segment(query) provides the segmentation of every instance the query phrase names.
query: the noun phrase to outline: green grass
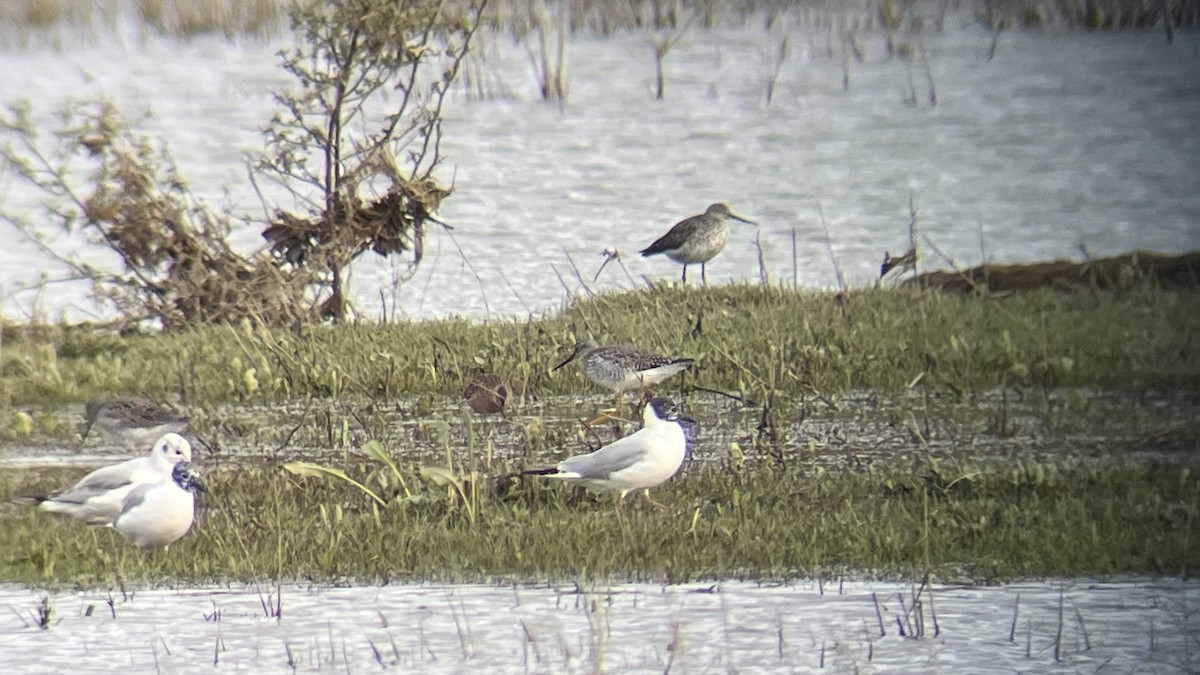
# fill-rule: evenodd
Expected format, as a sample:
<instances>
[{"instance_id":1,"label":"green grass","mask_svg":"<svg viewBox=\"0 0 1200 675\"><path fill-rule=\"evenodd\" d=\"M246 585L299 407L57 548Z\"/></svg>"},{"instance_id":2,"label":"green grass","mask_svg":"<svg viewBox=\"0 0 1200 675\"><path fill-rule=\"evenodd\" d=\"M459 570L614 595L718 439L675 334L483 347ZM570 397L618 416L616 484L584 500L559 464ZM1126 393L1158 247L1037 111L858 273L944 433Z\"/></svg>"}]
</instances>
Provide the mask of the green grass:
<instances>
[{"instance_id":1,"label":"green grass","mask_svg":"<svg viewBox=\"0 0 1200 675\"><path fill-rule=\"evenodd\" d=\"M473 374L489 370L505 375L538 396L593 390L574 368L549 372L579 335L697 359L691 383L763 399L863 389L899 391L920 375L926 384L963 391L1001 386L1193 389L1200 386L1200 294L1140 289L1090 294L1030 293L1000 299L900 290L864 290L841 295L731 284L702 290L665 287L605 295L578 302L556 315L524 321L473 322L463 319L274 330L251 326L213 327L166 335L118 336L81 327L5 327L0 355L0 411L11 405L58 404L123 393L182 399L194 404L356 395L377 398L456 394Z\"/></svg>"},{"instance_id":2,"label":"green grass","mask_svg":"<svg viewBox=\"0 0 1200 675\"><path fill-rule=\"evenodd\" d=\"M998 298L877 289L840 295L733 284L701 290L660 287L581 300L555 315L524 321L440 321L273 330L246 325L173 334L118 336L77 326L7 326L0 355L0 400L9 436L67 433L56 406L98 395L182 396L203 415L206 432L258 437L255 446L272 448L303 437L303 448L341 448L332 465L371 487L384 505L343 481L295 476L272 464L231 464L219 454L204 460L210 496L199 524L167 554L139 552L109 532L7 502L9 497L57 487L77 477L79 470L0 474L0 580L42 585L364 579L607 578L661 580L884 574L1000 579L1030 575L1191 574L1200 559L1193 529L1200 510L1200 485L1186 467L1195 457L1191 417L1140 403L1136 392L1197 390L1200 296L1140 287L1105 293L1031 293ZM745 394L761 403L743 407L698 394L688 400L703 432L683 473L654 492L669 507L660 511L632 498L618 511L613 501L551 482L511 478L518 464L577 450L575 418L588 412L560 394L599 393L572 368L550 373L578 334L698 359L684 383ZM507 374L541 402L523 416L483 423L457 409L442 421L430 417L476 371ZM296 399L313 408L304 420L275 420L276 431L242 417L244 404ZM375 438L398 463L394 471L345 444L346 429L361 440ZM762 419L779 433L773 440L754 435ZM1086 396L1087 389L1130 392L1114 398ZM1170 457L1180 464L1156 464L1145 457Z\"/></svg>"},{"instance_id":3,"label":"green grass","mask_svg":"<svg viewBox=\"0 0 1200 675\"><path fill-rule=\"evenodd\" d=\"M391 483L395 497L383 508L346 482L295 477L278 468L213 471L206 477L211 494L199 525L166 553L138 551L109 531L11 504L0 505L0 580L39 585L101 585L283 580L339 581L613 579L676 581L721 578L783 578L853 574L993 580L1032 575L1191 574L1200 562L1195 530L1200 504L1200 481L1184 467L1065 462L1041 464L923 464L915 469L889 472L807 471L802 467L733 469L714 463L694 463L654 494L667 508L659 509L632 497L619 508L612 499L555 483L505 476L506 466L486 467L488 476L463 492L421 478L415 468L404 469L411 497ZM359 479L381 489L374 465L347 467ZM0 482L0 500L6 501L15 486Z\"/></svg>"}]
</instances>

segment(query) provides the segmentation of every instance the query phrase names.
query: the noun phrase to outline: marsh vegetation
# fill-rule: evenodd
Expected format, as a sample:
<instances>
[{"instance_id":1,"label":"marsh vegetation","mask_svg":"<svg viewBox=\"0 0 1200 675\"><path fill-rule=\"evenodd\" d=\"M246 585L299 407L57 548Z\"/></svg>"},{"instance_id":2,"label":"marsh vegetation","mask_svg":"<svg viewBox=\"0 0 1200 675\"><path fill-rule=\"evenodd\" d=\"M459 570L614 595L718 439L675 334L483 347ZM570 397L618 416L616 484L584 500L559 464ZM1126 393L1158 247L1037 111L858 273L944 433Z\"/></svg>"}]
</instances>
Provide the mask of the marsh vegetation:
<instances>
[{"instance_id":1,"label":"marsh vegetation","mask_svg":"<svg viewBox=\"0 0 1200 675\"><path fill-rule=\"evenodd\" d=\"M58 404L105 392L182 398L202 439L210 493L196 528L167 555L149 557L125 548L108 533L5 505L3 577L33 583L107 584L115 580L416 579L457 580L584 577L656 580L817 577L850 570L956 579L1121 573L1188 574L1196 566L1195 521L1200 508L1193 442L1197 372L1195 295L1144 287L1073 294L1043 292L999 298L898 290L827 294L746 285L599 295L544 319L485 323L454 321L271 329L248 325L123 338L78 327L9 328L5 333L3 384L9 404L9 438L43 444L74 429ZM692 373L662 388L699 421L684 472L655 491L666 510L519 479L520 468L577 452L628 432L621 424L583 431L578 424L606 399L573 371L548 372L580 335L594 331L627 342L699 359ZM457 396L479 369L503 373L526 393L506 417L476 417ZM4 475L0 498L63 481L58 471ZM288 473L283 463L309 458L361 484Z\"/></svg>"},{"instance_id":2,"label":"marsh vegetation","mask_svg":"<svg viewBox=\"0 0 1200 675\"><path fill-rule=\"evenodd\" d=\"M124 263L121 274L103 276L100 297L118 300L120 326L4 325L0 350L0 435L15 447L61 445L75 434L74 406L91 397L138 394L186 408L206 447L203 457L211 494L196 528L167 555L142 555L102 531L15 508L7 497L63 483L63 469L0 474L0 578L33 584L98 586L175 581L594 579L819 578L844 573L974 580L1030 575L1191 574L1197 564L1195 446L1200 301L1193 292L1162 289L1133 272L1111 288L952 296L904 288L807 291L773 282L760 262L762 283L680 288L648 282L624 293L594 293L576 269L581 296L554 313L482 322L462 318L364 323L347 307L341 271L366 251L422 257L421 234L449 189L436 181L442 105L480 25L541 37L535 62L544 98L567 97L566 44L573 30L654 29L654 59L660 68L680 33L715 21L714 3L630 3L627 17L582 1L551 17L546 3L491 3L488 14L445 15L422 3L409 15L293 14L308 41L284 57L284 68L298 79L298 93L279 95L260 168L303 203L261 222L271 255L248 258L228 246L231 219L191 199L164 149L126 127L106 103L71 108L46 149L26 107L14 106L3 120L10 136L30 143L5 147L11 168L52 199L42 216L68 230L83 222ZM697 366L664 388L700 419L686 470L659 490L664 511L521 480L518 470L606 442L629 430L621 423L583 431L577 423L597 406L586 382L572 371L549 372L576 340L587 337L693 358ZM928 24L915 3L880 2L829 29L848 67L861 29L886 32L889 58L921 63L920 33ZM1069 7L1040 4L1012 15L985 17L996 33L1016 22L1105 27L1154 25L1165 6L1174 24L1195 23L1194 3L1086 4L1117 18L1073 17ZM484 373L498 373L524 395L502 418L477 419L452 397ZM369 104L398 78L406 95L380 117ZM270 5L257 4L257 19L234 19L221 30L234 34L270 23ZM320 463L326 477L285 471L299 459ZM28 5L27 26L54 25ZM245 291L270 284L278 291L264 300ZM148 25L171 23L141 8ZM768 98L780 73L776 62L768 78ZM436 78L417 77L427 57ZM744 21L754 2L730 9ZM780 63L790 51L783 41L773 52ZM655 89L669 93L661 68ZM84 188L63 191L82 174Z\"/></svg>"}]
</instances>

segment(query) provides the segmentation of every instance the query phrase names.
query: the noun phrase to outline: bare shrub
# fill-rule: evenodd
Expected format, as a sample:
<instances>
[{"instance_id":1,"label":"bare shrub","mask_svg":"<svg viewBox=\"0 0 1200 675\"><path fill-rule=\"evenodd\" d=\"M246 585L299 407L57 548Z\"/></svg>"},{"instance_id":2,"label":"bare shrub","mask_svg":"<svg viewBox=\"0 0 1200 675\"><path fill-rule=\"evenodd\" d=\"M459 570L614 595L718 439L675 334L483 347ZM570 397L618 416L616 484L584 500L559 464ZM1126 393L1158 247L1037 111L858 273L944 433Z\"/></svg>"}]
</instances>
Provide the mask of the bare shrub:
<instances>
[{"instance_id":1,"label":"bare shrub","mask_svg":"<svg viewBox=\"0 0 1200 675\"><path fill-rule=\"evenodd\" d=\"M322 0L294 4L291 15L299 46L283 54L283 68L296 77L299 87L276 96L280 109L266 130L267 148L253 166L256 178L275 181L296 197L291 208L277 206L270 221L261 225L271 254L246 256L228 246L234 216L214 212L190 194L165 148L130 130L109 102L68 105L56 129L47 136L26 105L14 105L0 118L1 156L12 172L37 188L41 207L34 216L22 216L0 204L0 216L92 284L96 298L111 302L126 321L157 320L167 330L195 323L237 322L245 318L272 325L324 318L341 321L351 309L346 299L345 268L367 250L384 256L411 252L413 269L421 262L423 234L440 202L451 192L432 176L439 160L442 103L468 49L484 2L447 13L437 0L398 4L387 0ZM70 232L80 232L117 256L121 271L103 271L60 255L39 236L51 222Z\"/></svg>"},{"instance_id":2,"label":"bare shrub","mask_svg":"<svg viewBox=\"0 0 1200 675\"><path fill-rule=\"evenodd\" d=\"M297 79L300 89L275 95L280 110L266 130L267 149L254 168L258 175L277 182L298 198L299 212L280 209L263 233L280 265L320 273L329 293L320 310L322 316L341 321L347 310L344 268L368 250L387 256L412 250L414 266L420 262L424 232L440 203L451 192L432 178L439 161L443 101L461 68L485 2L452 14L443 12L441 1L395 3L388 0L344 0L297 5L292 12L293 27L303 38L299 45L283 54L283 68ZM398 101L386 109L385 102L398 94ZM303 196L316 193L317 201Z\"/></svg>"}]
</instances>

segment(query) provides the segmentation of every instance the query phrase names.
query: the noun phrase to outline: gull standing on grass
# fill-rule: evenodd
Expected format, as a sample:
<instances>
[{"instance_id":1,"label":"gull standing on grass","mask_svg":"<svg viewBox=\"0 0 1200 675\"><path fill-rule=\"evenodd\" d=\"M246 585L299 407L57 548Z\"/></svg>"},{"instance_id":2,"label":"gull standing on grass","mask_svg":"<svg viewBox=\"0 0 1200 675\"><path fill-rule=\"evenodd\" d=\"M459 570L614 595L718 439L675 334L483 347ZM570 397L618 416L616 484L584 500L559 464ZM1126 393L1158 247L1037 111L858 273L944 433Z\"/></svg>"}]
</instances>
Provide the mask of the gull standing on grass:
<instances>
[{"instance_id":1,"label":"gull standing on grass","mask_svg":"<svg viewBox=\"0 0 1200 675\"><path fill-rule=\"evenodd\" d=\"M197 473L189 462L180 462L156 483L138 485L124 498L119 516L110 524L119 534L139 547L162 547L166 549L189 531L194 519L194 491L206 492Z\"/></svg>"},{"instance_id":2,"label":"gull standing on grass","mask_svg":"<svg viewBox=\"0 0 1200 675\"><path fill-rule=\"evenodd\" d=\"M622 394L626 391L645 388L660 383L689 367L694 361L689 358L670 357L647 352L624 346L599 346L594 340L584 340L576 343L571 354L551 370L557 371L578 358L584 375L594 383L611 390L616 394L615 405L619 411Z\"/></svg>"},{"instance_id":3,"label":"gull standing on grass","mask_svg":"<svg viewBox=\"0 0 1200 675\"><path fill-rule=\"evenodd\" d=\"M702 214L690 217L674 225L667 233L640 252L644 257L662 253L674 262L683 264L682 283L686 284L687 265L699 263L701 265L702 283L706 285L706 263L722 251L727 242L729 234L728 218L754 225L758 223L733 213L726 203L714 203Z\"/></svg>"},{"instance_id":4,"label":"gull standing on grass","mask_svg":"<svg viewBox=\"0 0 1200 675\"><path fill-rule=\"evenodd\" d=\"M18 502L36 506L45 511L70 515L92 524L110 525L121 514L125 498L140 485L153 484L170 475L177 464L191 461L191 446L185 438L175 433L167 433L157 441L148 455L98 469L87 475L72 487L50 495L17 498Z\"/></svg>"},{"instance_id":5,"label":"gull standing on grass","mask_svg":"<svg viewBox=\"0 0 1200 675\"><path fill-rule=\"evenodd\" d=\"M622 500L631 491L642 490L650 502L649 489L657 486L672 477L680 468L686 453L686 434L680 423L694 421L679 414L676 406L672 401L662 398L654 398L646 403L643 412L643 428L591 453L571 457L552 467L522 471L527 475L541 475L558 478L596 490L617 492Z\"/></svg>"},{"instance_id":6,"label":"gull standing on grass","mask_svg":"<svg viewBox=\"0 0 1200 675\"><path fill-rule=\"evenodd\" d=\"M87 402L85 406L86 427L81 437L85 441L94 428L108 442L131 451L138 451L150 445L167 433L186 434L189 429L189 419L172 409L141 398L120 397L108 399L95 399Z\"/></svg>"}]
</instances>

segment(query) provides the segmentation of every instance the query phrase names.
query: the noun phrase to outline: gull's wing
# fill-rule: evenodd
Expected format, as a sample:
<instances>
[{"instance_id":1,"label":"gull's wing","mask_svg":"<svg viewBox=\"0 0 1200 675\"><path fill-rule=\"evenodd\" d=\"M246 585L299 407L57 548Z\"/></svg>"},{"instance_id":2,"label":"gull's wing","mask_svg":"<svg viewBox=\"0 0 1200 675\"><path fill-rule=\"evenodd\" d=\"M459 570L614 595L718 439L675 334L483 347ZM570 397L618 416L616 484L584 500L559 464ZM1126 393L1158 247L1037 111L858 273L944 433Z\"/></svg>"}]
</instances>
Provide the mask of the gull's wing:
<instances>
[{"instance_id":1,"label":"gull's wing","mask_svg":"<svg viewBox=\"0 0 1200 675\"><path fill-rule=\"evenodd\" d=\"M145 481L143 477L149 469L149 462L144 458L135 458L124 462L97 469L86 476L62 494L80 491L89 491L93 492L110 490L125 486L133 482Z\"/></svg>"},{"instance_id":2,"label":"gull's wing","mask_svg":"<svg viewBox=\"0 0 1200 675\"><path fill-rule=\"evenodd\" d=\"M156 484L144 483L135 487L126 495L121 504L121 514L118 519L144 502L147 494Z\"/></svg>"},{"instance_id":3,"label":"gull's wing","mask_svg":"<svg viewBox=\"0 0 1200 675\"><path fill-rule=\"evenodd\" d=\"M641 430L629 436L620 439L592 453L576 456L559 463L558 468L560 474L575 474L582 478L606 478L612 474L628 468L643 460L646 454L646 448Z\"/></svg>"}]
</instances>

